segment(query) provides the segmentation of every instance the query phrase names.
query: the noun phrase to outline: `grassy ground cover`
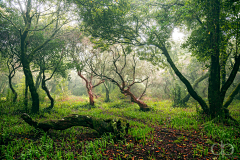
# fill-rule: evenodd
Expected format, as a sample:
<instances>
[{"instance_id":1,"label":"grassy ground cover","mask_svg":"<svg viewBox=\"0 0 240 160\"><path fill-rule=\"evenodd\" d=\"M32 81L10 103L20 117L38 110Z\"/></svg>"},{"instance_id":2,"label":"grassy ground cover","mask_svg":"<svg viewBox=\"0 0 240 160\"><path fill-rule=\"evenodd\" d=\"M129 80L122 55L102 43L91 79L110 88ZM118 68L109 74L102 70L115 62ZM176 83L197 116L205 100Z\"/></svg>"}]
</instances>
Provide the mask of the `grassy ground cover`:
<instances>
[{"instance_id":1,"label":"grassy ground cover","mask_svg":"<svg viewBox=\"0 0 240 160\"><path fill-rule=\"evenodd\" d=\"M240 132L239 128L214 120L210 121L205 117L196 112L197 104L190 104L188 108L172 108L172 101L156 101L150 100L146 102L153 109L148 112L139 111L139 107L135 104L121 100L105 103L97 101L96 106L92 107L88 105L87 99L76 97L70 97L57 102L51 113L41 113L32 117L38 121L43 121L47 119L58 119L71 114L79 114L102 118L124 117L130 122L130 129L124 140L115 141L112 134L100 136L94 130L84 127L74 127L61 131L51 130L46 133L35 129L27 124L20 118L22 110L21 104L12 104L5 102L0 102L0 141L1 145L0 150L0 159L82 159L140 159L235 159L240 159ZM229 108L232 116L240 122L240 101L235 101ZM47 106L47 104L42 104L42 106ZM221 146L223 147L221 153Z\"/></svg>"}]
</instances>

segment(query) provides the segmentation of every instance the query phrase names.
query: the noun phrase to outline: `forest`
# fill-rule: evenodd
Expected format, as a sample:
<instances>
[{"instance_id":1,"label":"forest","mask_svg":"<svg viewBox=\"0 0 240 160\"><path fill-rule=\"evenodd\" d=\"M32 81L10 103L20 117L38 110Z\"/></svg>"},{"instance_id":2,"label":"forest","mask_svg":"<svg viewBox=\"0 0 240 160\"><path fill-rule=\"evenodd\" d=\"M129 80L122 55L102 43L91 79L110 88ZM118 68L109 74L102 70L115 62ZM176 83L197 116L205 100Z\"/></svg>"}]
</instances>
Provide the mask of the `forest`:
<instances>
[{"instance_id":1,"label":"forest","mask_svg":"<svg viewBox=\"0 0 240 160\"><path fill-rule=\"evenodd\" d=\"M0 0L0 159L7 160L30 160L34 159L45 160L123 160L196 159L215 160L240 159L240 4L239 0L59 0Z\"/></svg>"}]
</instances>

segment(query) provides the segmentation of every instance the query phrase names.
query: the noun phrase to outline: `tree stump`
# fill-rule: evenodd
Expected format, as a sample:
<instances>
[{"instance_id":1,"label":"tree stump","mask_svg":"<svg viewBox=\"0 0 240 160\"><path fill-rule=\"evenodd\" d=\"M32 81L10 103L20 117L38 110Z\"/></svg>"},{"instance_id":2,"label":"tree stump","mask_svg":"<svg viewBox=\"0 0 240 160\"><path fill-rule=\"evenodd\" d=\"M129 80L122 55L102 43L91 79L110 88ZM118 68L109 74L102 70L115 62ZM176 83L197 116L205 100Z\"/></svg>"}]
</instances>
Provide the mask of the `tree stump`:
<instances>
[{"instance_id":1,"label":"tree stump","mask_svg":"<svg viewBox=\"0 0 240 160\"><path fill-rule=\"evenodd\" d=\"M58 120L47 120L43 122L39 122L33 121L31 117L28 114L24 113L20 116L25 122L34 127L38 129L40 129L46 132L50 129L59 130L64 130L73 126L82 126L91 128L95 130L101 135L104 133L110 132L114 134L119 138L123 138L128 132L129 126L129 124L126 119L120 118L119 117L112 119L105 119L95 118L88 116L86 116L75 114L68 115L68 116Z\"/></svg>"}]
</instances>

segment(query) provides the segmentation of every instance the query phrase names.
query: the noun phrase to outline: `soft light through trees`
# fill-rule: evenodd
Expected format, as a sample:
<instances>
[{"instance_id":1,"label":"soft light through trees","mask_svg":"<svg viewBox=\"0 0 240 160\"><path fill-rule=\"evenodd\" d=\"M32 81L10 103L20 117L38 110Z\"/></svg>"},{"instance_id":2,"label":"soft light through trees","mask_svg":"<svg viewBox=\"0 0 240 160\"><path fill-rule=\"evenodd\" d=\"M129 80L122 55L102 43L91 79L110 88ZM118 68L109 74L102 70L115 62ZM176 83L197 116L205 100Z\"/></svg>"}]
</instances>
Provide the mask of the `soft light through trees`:
<instances>
[{"instance_id":1,"label":"soft light through trees","mask_svg":"<svg viewBox=\"0 0 240 160\"><path fill-rule=\"evenodd\" d=\"M182 41L185 35L181 32L180 31L178 28L174 28L172 35L172 39L175 41Z\"/></svg>"},{"instance_id":2,"label":"soft light through trees","mask_svg":"<svg viewBox=\"0 0 240 160\"><path fill-rule=\"evenodd\" d=\"M95 1L91 4L87 4L81 13L84 17L86 28L93 37L106 43L125 43L138 45L154 46L161 50L161 53L166 57L167 61L175 73L185 85L189 93L200 104L204 113L209 114L212 118L222 116L233 119L229 114L227 107L233 99L233 96L229 96L225 101L226 92L234 80L240 64L240 55L238 51L239 39L239 23L238 25L240 4L237 2L227 2L219 0L207 1L183 1L179 2L171 1L130 1L124 0L117 3L110 1L101 2ZM193 55L202 58L208 65L209 73L208 98L209 104L194 90L187 78L183 75L174 62L171 57L169 51L170 46L169 39L175 27L184 25L193 32L188 41L189 49L193 51ZM233 45L235 45L234 63L233 67L225 84L221 86L220 67L220 58L225 54L224 49L229 45L224 45L228 38L235 39ZM234 26L229 33L227 29L229 27L227 24ZM239 87L238 85L230 95L235 94ZM226 20L226 23L221 22Z\"/></svg>"}]
</instances>

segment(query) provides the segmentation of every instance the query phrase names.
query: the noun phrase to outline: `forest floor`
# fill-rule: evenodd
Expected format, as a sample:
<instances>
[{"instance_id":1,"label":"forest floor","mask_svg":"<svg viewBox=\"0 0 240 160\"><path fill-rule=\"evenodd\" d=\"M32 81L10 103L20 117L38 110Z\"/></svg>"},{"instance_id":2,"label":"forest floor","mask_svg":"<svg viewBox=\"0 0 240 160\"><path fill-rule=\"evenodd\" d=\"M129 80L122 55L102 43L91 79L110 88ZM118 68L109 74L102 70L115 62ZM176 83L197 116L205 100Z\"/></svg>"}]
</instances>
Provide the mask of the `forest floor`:
<instances>
[{"instance_id":1,"label":"forest floor","mask_svg":"<svg viewBox=\"0 0 240 160\"><path fill-rule=\"evenodd\" d=\"M148 112L139 111L139 107L135 104L120 100L108 103L104 103L98 100L95 107L88 106L86 98L70 97L57 101L54 109L50 114L46 113L41 113L32 118L38 121L43 121L47 119L58 119L73 113L76 114L87 115L95 117L104 118L122 117L127 119L130 124L130 130L123 140L114 141L113 135L109 135L99 136L96 131L85 127L74 127L61 131L51 130L46 133L37 130L25 123L20 117L22 111L12 107L6 102L0 103L1 114L0 129L0 144L1 146L0 159L73 159L127 159L134 160L161 159L240 159L240 133L239 128L219 122L209 121L203 115L199 115L196 111L196 105L191 105L187 107L183 108L172 107L171 101L158 101L148 100L147 103L153 109ZM235 101L229 108L232 116L240 122L240 114L239 101Z\"/></svg>"}]
</instances>

